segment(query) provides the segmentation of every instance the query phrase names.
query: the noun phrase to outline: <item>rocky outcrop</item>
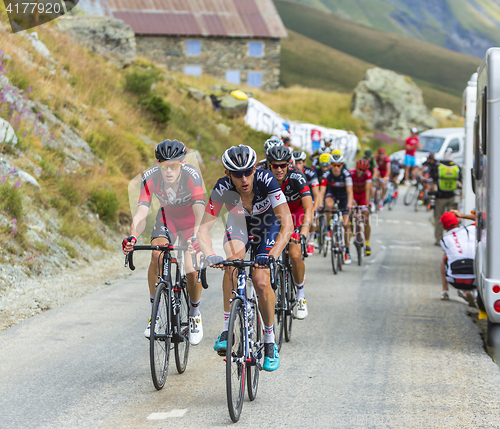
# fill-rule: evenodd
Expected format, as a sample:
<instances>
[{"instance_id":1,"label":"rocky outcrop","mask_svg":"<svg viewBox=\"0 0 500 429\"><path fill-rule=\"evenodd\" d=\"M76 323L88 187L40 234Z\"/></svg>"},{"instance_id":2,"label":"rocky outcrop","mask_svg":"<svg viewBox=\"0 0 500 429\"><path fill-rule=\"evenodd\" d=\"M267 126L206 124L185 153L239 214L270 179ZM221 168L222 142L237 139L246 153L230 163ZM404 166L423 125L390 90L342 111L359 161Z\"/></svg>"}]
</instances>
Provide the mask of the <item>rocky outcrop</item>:
<instances>
[{"instance_id":1,"label":"rocky outcrop","mask_svg":"<svg viewBox=\"0 0 500 429\"><path fill-rule=\"evenodd\" d=\"M81 43L97 54L103 56L118 67L121 68L128 66L135 60L136 52L136 44L135 35L131 27L121 20L104 16L84 15L66 17L58 20L58 25L59 29L70 33Z\"/></svg>"},{"instance_id":2,"label":"rocky outcrop","mask_svg":"<svg viewBox=\"0 0 500 429\"><path fill-rule=\"evenodd\" d=\"M420 131L436 127L437 123L436 119L431 116L423 102L422 92L414 82L409 78L391 71L378 68L373 68L368 70L363 81L359 82L354 91L351 107L352 116L362 120L373 130L380 132L393 138L406 138L410 133L411 127L417 127Z\"/></svg>"},{"instance_id":3,"label":"rocky outcrop","mask_svg":"<svg viewBox=\"0 0 500 429\"><path fill-rule=\"evenodd\" d=\"M248 100L243 100L239 99L229 94L220 98L221 102L221 108L225 111L232 117L236 116L245 115L248 104Z\"/></svg>"}]
</instances>

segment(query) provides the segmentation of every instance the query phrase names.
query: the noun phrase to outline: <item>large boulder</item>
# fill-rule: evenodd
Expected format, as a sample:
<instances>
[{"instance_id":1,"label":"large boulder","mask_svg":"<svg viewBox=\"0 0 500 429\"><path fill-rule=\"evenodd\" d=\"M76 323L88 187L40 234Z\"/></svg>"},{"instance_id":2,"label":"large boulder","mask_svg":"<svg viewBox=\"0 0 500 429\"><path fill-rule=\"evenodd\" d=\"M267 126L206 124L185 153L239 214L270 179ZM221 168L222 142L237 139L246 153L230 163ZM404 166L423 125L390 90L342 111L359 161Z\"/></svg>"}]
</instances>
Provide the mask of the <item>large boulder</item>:
<instances>
[{"instance_id":1,"label":"large boulder","mask_svg":"<svg viewBox=\"0 0 500 429\"><path fill-rule=\"evenodd\" d=\"M391 71L377 68L367 70L364 80L358 83L354 91L351 107L352 116L363 120L372 130L380 132L393 138L406 138L410 133L411 127L416 127L421 131L436 127L438 122L432 117L423 102L422 92L418 86L409 78Z\"/></svg>"},{"instance_id":2,"label":"large boulder","mask_svg":"<svg viewBox=\"0 0 500 429\"><path fill-rule=\"evenodd\" d=\"M69 16L63 19L57 20L59 29L65 31L69 32L81 43L97 54L103 56L118 67L122 68L132 64L135 59L136 53L136 44L135 35L130 26L121 20L106 16L86 15L79 15L77 16Z\"/></svg>"},{"instance_id":3,"label":"large boulder","mask_svg":"<svg viewBox=\"0 0 500 429\"><path fill-rule=\"evenodd\" d=\"M241 116L245 115L248 104L248 100L244 100L238 99L232 95L228 94L220 98L221 104L222 109L228 113L231 117L237 116Z\"/></svg>"}]
</instances>

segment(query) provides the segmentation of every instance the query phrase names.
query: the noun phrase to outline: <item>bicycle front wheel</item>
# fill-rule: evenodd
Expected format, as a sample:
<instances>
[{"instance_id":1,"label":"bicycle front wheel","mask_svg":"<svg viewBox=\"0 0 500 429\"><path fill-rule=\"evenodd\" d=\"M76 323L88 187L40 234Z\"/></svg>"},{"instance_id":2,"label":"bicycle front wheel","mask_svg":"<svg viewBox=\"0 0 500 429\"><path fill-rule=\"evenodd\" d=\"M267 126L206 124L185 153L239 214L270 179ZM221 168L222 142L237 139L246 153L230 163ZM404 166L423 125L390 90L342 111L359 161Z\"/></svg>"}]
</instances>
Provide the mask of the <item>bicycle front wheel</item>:
<instances>
[{"instance_id":1,"label":"bicycle front wheel","mask_svg":"<svg viewBox=\"0 0 500 429\"><path fill-rule=\"evenodd\" d=\"M334 274L337 274L340 269L339 270L338 260L339 262L338 255L338 249L339 245L338 240L338 227L336 224L332 232L331 249L331 257L332 269Z\"/></svg>"},{"instance_id":2,"label":"bicycle front wheel","mask_svg":"<svg viewBox=\"0 0 500 429\"><path fill-rule=\"evenodd\" d=\"M178 315L178 330L174 344L176 367L179 374L181 374L185 371L187 364L189 352L190 340L189 309L190 304L185 281L183 281L181 289L178 296L179 311Z\"/></svg>"},{"instance_id":3,"label":"bicycle front wheel","mask_svg":"<svg viewBox=\"0 0 500 429\"><path fill-rule=\"evenodd\" d=\"M256 294L254 292L254 300L251 304L253 313L253 324L249 328L249 349L256 362L260 358L253 355L259 350L261 343L262 329L260 317L257 304ZM252 401L256 398L260 371L256 364L252 363L247 366L247 380L249 401ZM258 353L262 354L262 350Z\"/></svg>"},{"instance_id":4,"label":"bicycle front wheel","mask_svg":"<svg viewBox=\"0 0 500 429\"><path fill-rule=\"evenodd\" d=\"M275 342L280 352L282 343L284 327L285 311L285 282L283 269L279 269L276 278L278 283L275 292L275 298L276 296L275 305L274 330L275 336Z\"/></svg>"},{"instance_id":5,"label":"bicycle front wheel","mask_svg":"<svg viewBox=\"0 0 500 429\"><path fill-rule=\"evenodd\" d=\"M323 248L326 231L324 230L326 229L325 224L325 218L323 213L319 215L319 224L317 233L318 237L318 252L321 254L323 252Z\"/></svg>"},{"instance_id":6,"label":"bicycle front wheel","mask_svg":"<svg viewBox=\"0 0 500 429\"><path fill-rule=\"evenodd\" d=\"M297 305L296 298L296 286L292 278L291 272L289 271L285 278L287 309L285 313L285 326L284 331L285 337L285 341L288 342L291 340L292 332L293 312L293 306Z\"/></svg>"},{"instance_id":7,"label":"bicycle front wheel","mask_svg":"<svg viewBox=\"0 0 500 429\"><path fill-rule=\"evenodd\" d=\"M169 294L170 289L165 283L160 282L157 287L153 305L150 330L150 358L151 372L153 383L156 389L160 390L164 387L168 371L169 358L171 342L170 319L171 312Z\"/></svg>"},{"instance_id":8,"label":"bicycle front wheel","mask_svg":"<svg viewBox=\"0 0 500 429\"><path fill-rule=\"evenodd\" d=\"M235 299L232 304L228 330L227 348L226 355L226 387L228 408L230 416L233 422L237 422L239 420L243 404L244 396L245 373L246 365L245 342L245 319L243 303L240 299Z\"/></svg>"},{"instance_id":9,"label":"bicycle front wheel","mask_svg":"<svg viewBox=\"0 0 500 429\"><path fill-rule=\"evenodd\" d=\"M418 195L418 191L417 186L413 185L409 186L405 194L404 200L404 204L407 206L411 205L414 200Z\"/></svg>"}]
</instances>

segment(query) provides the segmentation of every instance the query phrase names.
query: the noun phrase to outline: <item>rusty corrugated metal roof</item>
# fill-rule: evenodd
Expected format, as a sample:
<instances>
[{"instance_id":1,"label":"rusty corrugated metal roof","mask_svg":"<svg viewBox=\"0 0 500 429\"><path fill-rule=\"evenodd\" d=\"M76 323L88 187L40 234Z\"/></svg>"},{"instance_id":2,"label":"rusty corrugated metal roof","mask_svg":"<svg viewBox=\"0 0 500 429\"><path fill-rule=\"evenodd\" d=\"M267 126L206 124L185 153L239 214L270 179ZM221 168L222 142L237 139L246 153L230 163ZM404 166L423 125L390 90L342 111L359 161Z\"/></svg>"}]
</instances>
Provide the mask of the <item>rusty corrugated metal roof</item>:
<instances>
[{"instance_id":1,"label":"rusty corrugated metal roof","mask_svg":"<svg viewBox=\"0 0 500 429\"><path fill-rule=\"evenodd\" d=\"M136 34L183 35L280 38L287 37L286 30L272 0L81 0L81 2L90 5L108 15L121 19L131 26Z\"/></svg>"}]
</instances>

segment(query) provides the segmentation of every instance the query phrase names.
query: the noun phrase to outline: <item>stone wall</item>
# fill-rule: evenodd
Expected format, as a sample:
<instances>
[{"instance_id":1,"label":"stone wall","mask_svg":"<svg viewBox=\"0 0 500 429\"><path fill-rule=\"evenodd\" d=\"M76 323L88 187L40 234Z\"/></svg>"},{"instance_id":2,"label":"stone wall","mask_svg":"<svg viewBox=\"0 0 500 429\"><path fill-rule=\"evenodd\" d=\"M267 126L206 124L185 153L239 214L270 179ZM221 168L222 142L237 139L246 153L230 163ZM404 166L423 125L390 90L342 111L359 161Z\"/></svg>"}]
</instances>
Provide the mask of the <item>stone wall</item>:
<instances>
[{"instance_id":1,"label":"stone wall","mask_svg":"<svg viewBox=\"0 0 500 429\"><path fill-rule=\"evenodd\" d=\"M276 90L279 85L280 63L280 39L265 39L202 37L184 37L136 35L137 55L146 57L158 62L166 64L167 69L184 74L184 66L201 66L203 74L209 74L225 81L226 71L240 71L240 84L247 84L247 72L263 72L262 88L266 90ZM262 57L248 57L248 46L249 42L264 42L264 51ZM186 41L201 41L201 54L197 56L186 56Z\"/></svg>"}]
</instances>

